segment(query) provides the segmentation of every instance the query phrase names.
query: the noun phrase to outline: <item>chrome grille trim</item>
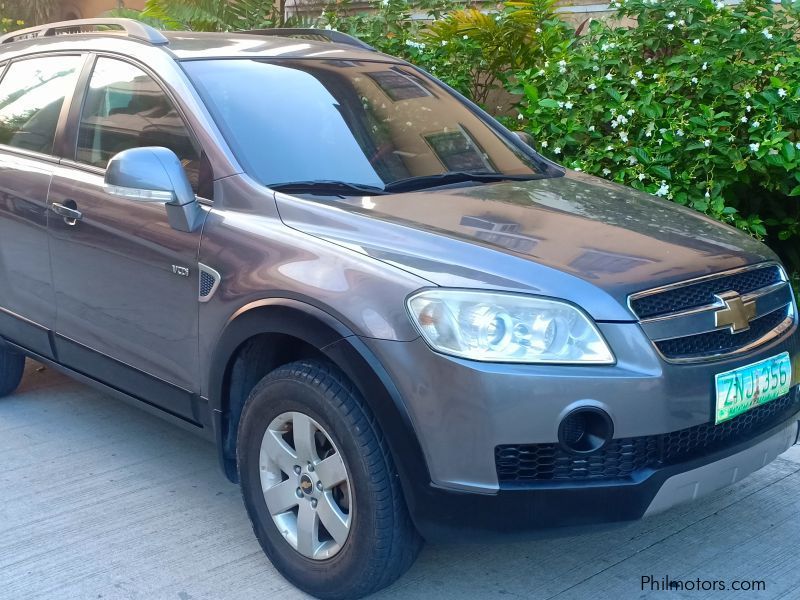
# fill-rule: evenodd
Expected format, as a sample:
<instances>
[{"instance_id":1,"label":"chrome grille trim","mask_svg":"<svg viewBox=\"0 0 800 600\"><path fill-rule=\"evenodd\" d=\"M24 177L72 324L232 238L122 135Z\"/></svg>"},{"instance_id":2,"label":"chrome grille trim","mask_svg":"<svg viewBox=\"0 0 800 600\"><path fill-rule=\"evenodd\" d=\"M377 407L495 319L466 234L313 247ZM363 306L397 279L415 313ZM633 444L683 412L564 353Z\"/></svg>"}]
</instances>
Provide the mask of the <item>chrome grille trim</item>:
<instances>
[{"instance_id":1,"label":"chrome grille trim","mask_svg":"<svg viewBox=\"0 0 800 600\"><path fill-rule=\"evenodd\" d=\"M640 325L663 359L672 363L707 362L746 353L783 335L794 325L797 315L793 290L784 269L776 262L767 262L696 278L632 294L628 298L628 306L632 313L638 317L633 303L639 299L669 292L674 298L676 289L712 283L715 279L725 280L713 293L717 300L712 303L678 310L639 320ZM780 319L779 312L783 310L784 318L766 334L760 335L764 329L750 332L750 338L758 334L758 339L748 339L747 330L735 331L729 327L717 327L715 315L726 305L719 296L729 291L740 292L736 289L730 290L724 289L732 276L760 269L777 269L780 281L740 295L745 303L756 302L755 316L751 322L767 317L775 320ZM731 336L742 336L741 343L732 348L710 353L706 350L700 355L688 354L684 356L666 355L659 346L663 342L681 340L700 340L705 335L708 342L714 339L720 340L721 331L729 331ZM684 346L695 348L697 354L701 353L692 342ZM692 292L687 292L684 297L691 296Z\"/></svg>"}]
</instances>

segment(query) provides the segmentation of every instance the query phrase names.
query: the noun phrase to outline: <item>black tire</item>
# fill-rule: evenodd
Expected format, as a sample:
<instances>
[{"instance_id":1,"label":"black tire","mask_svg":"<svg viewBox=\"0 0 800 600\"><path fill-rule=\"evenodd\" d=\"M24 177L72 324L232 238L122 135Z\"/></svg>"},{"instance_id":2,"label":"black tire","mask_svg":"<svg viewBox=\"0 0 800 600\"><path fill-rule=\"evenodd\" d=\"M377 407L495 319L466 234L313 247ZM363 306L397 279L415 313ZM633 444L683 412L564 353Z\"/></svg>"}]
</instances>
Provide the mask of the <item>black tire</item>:
<instances>
[{"instance_id":1,"label":"black tire","mask_svg":"<svg viewBox=\"0 0 800 600\"><path fill-rule=\"evenodd\" d=\"M25 356L4 348L0 341L0 398L8 395L15 391L21 382L25 366Z\"/></svg>"},{"instance_id":2,"label":"black tire","mask_svg":"<svg viewBox=\"0 0 800 600\"><path fill-rule=\"evenodd\" d=\"M422 540L411 522L390 454L378 426L351 382L333 366L317 361L299 361L278 368L259 382L246 402L238 433L238 467L244 501L256 535L266 555L286 579L305 592L323 599L350 599L359 598L384 588L401 576L414 562L422 546ZM348 537L338 553L324 560L314 560L302 555L283 538L269 513L261 486L259 460L261 441L272 420L286 412L300 412L310 417L325 429L340 452L347 468L355 513Z\"/></svg>"}]
</instances>

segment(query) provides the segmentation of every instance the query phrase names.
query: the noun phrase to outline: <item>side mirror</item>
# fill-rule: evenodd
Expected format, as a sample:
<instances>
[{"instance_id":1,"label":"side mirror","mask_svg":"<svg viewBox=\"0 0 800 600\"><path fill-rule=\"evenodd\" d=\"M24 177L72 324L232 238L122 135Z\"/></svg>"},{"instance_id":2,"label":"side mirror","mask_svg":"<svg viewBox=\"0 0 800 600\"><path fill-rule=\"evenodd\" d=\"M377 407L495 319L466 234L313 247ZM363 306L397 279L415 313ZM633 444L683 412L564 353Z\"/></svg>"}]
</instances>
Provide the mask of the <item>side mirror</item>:
<instances>
[{"instance_id":1,"label":"side mirror","mask_svg":"<svg viewBox=\"0 0 800 600\"><path fill-rule=\"evenodd\" d=\"M535 143L533 136L526 132L522 131L514 131L514 134L524 143L529 146L533 148Z\"/></svg>"},{"instance_id":2,"label":"side mirror","mask_svg":"<svg viewBox=\"0 0 800 600\"><path fill-rule=\"evenodd\" d=\"M187 232L193 232L200 226L203 213L180 161L173 151L162 147L140 147L123 151L117 154L109 161L104 180L106 192L115 196L139 202L165 203L169 222L174 229Z\"/></svg>"}]
</instances>

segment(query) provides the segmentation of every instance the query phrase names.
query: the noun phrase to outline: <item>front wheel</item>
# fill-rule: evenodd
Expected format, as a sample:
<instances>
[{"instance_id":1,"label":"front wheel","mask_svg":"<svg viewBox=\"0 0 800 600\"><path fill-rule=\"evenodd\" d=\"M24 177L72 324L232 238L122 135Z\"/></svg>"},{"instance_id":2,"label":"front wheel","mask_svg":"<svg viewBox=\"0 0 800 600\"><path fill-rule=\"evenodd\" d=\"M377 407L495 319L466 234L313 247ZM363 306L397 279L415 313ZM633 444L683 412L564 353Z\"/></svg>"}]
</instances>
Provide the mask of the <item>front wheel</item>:
<instances>
[{"instance_id":1,"label":"front wheel","mask_svg":"<svg viewBox=\"0 0 800 600\"><path fill-rule=\"evenodd\" d=\"M318 361L299 361L276 369L256 386L245 404L238 435L238 467L244 500L257 537L269 559L286 578L303 591L324 599L359 598L389 585L410 567L423 544L410 520L389 452L378 428L353 385L336 368Z\"/></svg>"}]
</instances>

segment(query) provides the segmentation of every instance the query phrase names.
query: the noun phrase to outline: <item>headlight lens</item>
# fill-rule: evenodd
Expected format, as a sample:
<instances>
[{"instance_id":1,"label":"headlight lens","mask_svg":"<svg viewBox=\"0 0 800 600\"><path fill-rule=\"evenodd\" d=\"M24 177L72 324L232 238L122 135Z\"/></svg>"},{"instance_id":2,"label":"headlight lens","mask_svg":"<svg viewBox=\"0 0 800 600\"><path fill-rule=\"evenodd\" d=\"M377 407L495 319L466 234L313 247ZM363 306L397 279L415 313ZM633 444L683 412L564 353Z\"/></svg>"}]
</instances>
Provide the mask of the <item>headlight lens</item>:
<instances>
[{"instance_id":1,"label":"headlight lens","mask_svg":"<svg viewBox=\"0 0 800 600\"><path fill-rule=\"evenodd\" d=\"M420 292L408 298L408 306L413 321L428 344L437 351L469 359L488 362L612 364L615 358L595 325L582 311L572 305L562 301L515 294L465 290L432 289Z\"/></svg>"}]
</instances>

